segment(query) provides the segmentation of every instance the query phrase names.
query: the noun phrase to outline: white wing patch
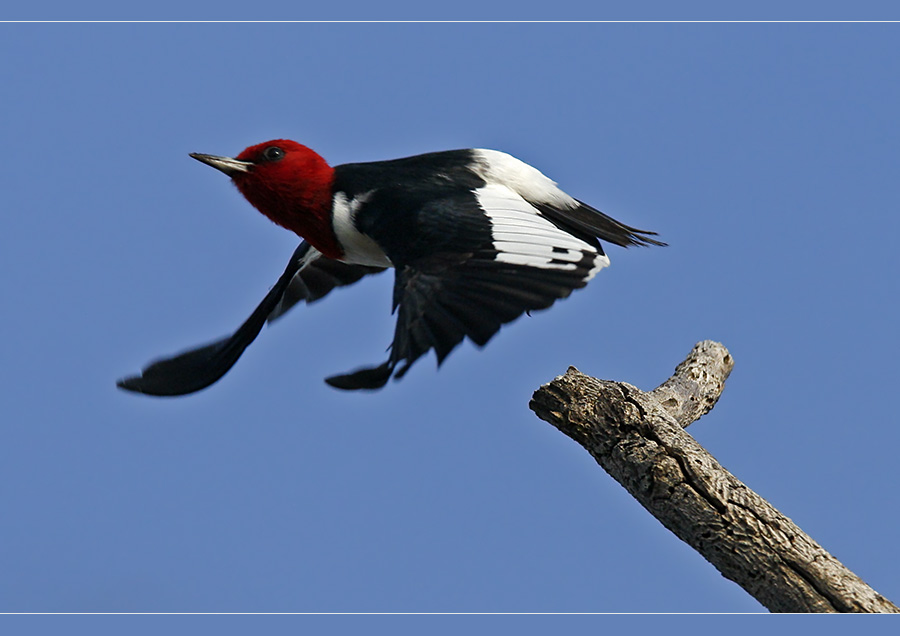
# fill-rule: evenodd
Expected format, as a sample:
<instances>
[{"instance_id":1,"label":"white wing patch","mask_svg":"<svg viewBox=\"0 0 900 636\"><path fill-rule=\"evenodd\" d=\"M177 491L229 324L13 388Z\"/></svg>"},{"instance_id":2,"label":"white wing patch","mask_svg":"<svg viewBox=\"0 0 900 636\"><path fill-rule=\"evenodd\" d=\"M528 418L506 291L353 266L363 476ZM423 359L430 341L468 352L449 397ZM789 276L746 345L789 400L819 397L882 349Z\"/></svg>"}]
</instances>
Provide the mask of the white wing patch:
<instances>
[{"instance_id":1,"label":"white wing patch","mask_svg":"<svg viewBox=\"0 0 900 636\"><path fill-rule=\"evenodd\" d=\"M489 184L504 185L527 200L555 206L562 209L579 207L578 201L557 187L557 184L538 170L508 154L499 151L486 149L474 149L476 163L473 169Z\"/></svg>"},{"instance_id":2,"label":"white wing patch","mask_svg":"<svg viewBox=\"0 0 900 636\"><path fill-rule=\"evenodd\" d=\"M601 269L609 265L608 256L599 253L595 247L560 229L541 215L538 210L506 185L489 184L475 191L479 204L491 222L494 248L497 252L496 261L551 270L576 270L588 255L592 259L592 267L585 279L589 280Z\"/></svg>"}]
</instances>

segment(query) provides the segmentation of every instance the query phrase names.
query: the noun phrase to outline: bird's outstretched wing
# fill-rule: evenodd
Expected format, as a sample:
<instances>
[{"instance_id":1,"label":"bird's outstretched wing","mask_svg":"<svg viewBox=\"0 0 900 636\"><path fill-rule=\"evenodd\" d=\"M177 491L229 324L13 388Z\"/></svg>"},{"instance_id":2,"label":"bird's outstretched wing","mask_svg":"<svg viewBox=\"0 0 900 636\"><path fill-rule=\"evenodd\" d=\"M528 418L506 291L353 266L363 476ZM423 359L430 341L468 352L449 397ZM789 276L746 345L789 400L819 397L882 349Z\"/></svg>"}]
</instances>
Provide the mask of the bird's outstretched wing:
<instances>
[{"instance_id":1,"label":"bird's outstretched wing","mask_svg":"<svg viewBox=\"0 0 900 636\"><path fill-rule=\"evenodd\" d=\"M125 390L157 396L176 396L196 392L216 382L233 366L246 348L257 336L265 323L282 315L298 302L312 302L324 296L336 287L352 284L367 274L383 271L383 268L347 264L326 258L304 240L295 251L282 275L248 319L231 335L214 342L150 364L138 375L117 381L117 386Z\"/></svg>"},{"instance_id":2,"label":"bird's outstretched wing","mask_svg":"<svg viewBox=\"0 0 900 636\"><path fill-rule=\"evenodd\" d=\"M379 366L328 378L327 383L341 389L378 389L393 375L400 378L418 358L434 348L439 365L466 336L480 347L486 344L504 324L512 321L525 312L548 308L557 300L586 285L595 273L610 263L596 237L623 245L659 244L644 232L624 225L585 205L566 210L531 203L506 186L489 184L465 196L458 194L435 203L440 214L430 214L427 208L419 214L418 227L429 226L429 218L451 226L431 228L428 233L441 249L426 255L413 251L411 258L391 247L388 235L380 240L397 269L393 298L397 322L388 360Z\"/></svg>"}]
</instances>

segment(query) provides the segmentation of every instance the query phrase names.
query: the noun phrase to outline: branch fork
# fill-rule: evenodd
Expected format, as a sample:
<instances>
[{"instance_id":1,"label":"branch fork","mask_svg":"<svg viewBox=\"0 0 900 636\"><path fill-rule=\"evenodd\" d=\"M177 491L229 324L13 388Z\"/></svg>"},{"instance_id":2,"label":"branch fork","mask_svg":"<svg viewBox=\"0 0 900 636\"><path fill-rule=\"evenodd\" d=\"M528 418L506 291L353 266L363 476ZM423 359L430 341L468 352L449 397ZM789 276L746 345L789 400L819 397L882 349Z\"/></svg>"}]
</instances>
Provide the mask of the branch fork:
<instances>
[{"instance_id":1,"label":"branch fork","mask_svg":"<svg viewBox=\"0 0 900 636\"><path fill-rule=\"evenodd\" d=\"M698 343L669 379L649 393L626 383L598 380L570 367L566 373L536 390L530 403L532 411L583 446L599 464L667 528L699 552L726 577L737 583L772 612L900 612L899 608L871 588L777 510L726 470L684 429L713 408L735 363L724 345L709 340Z\"/></svg>"}]
</instances>

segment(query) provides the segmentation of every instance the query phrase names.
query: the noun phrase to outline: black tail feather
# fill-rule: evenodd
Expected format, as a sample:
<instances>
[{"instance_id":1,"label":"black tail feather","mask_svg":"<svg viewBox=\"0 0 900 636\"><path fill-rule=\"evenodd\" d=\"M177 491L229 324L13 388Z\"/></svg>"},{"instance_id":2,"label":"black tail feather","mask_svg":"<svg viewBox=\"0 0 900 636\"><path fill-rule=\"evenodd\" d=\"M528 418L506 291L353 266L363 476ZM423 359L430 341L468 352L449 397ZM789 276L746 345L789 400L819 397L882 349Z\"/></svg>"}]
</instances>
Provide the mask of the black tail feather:
<instances>
[{"instance_id":1,"label":"black tail feather","mask_svg":"<svg viewBox=\"0 0 900 636\"><path fill-rule=\"evenodd\" d=\"M657 236L656 232L642 230L623 224L594 208L578 200L579 207L572 209L561 210L556 207L541 205L535 205L544 216L562 228L573 233L580 238L591 239L598 238L622 247L639 246L666 246L667 244L650 237Z\"/></svg>"}]
</instances>

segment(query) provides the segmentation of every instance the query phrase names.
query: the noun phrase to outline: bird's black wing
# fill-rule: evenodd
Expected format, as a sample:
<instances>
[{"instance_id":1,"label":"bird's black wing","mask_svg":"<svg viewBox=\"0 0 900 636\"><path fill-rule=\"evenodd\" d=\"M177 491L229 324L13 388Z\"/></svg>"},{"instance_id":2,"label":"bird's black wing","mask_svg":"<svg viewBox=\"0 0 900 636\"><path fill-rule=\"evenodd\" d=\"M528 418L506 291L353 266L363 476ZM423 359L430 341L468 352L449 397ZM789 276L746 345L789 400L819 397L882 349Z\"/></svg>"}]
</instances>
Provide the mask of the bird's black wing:
<instances>
[{"instance_id":1,"label":"bird's black wing","mask_svg":"<svg viewBox=\"0 0 900 636\"><path fill-rule=\"evenodd\" d=\"M406 218L371 226L368 231L384 249L397 268L393 300L397 321L389 358L382 365L326 379L330 385L344 389L378 389L394 374L400 378L417 359L434 348L439 364L466 337L483 347L501 327L527 311L544 309L582 286L608 261L597 239L582 232L584 239L574 235L507 187L493 185L473 191L452 193L438 200L423 200L421 209ZM416 244L407 239L414 233L401 231L408 225L415 227ZM391 234L377 235L384 226L393 228ZM380 204L373 196L369 210ZM395 240L397 235L408 237L403 241ZM402 200L411 200L408 191ZM364 217L360 226L366 230Z\"/></svg>"},{"instance_id":2,"label":"bird's black wing","mask_svg":"<svg viewBox=\"0 0 900 636\"><path fill-rule=\"evenodd\" d=\"M117 381L117 386L125 390L157 396L176 396L196 392L216 382L233 366L246 348L257 336L267 320L274 320L300 301L312 302L324 296L334 288L355 282L367 274L382 271L382 268L346 264L325 257L304 240L295 251L282 275L248 319L231 335L214 342L150 364L138 375Z\"/></svg>"},{"instance_id":3,"label":"bird's black wing","mask_svg":"<svg viewBox=\"0 0 900 636\"><path fill-rule=\"evenodd\" d=\"M498 263L489 249L471 254L444 254L420 261L397 271L395 286L395 306L397 310L397 322L388 360L381 365L326 379L330 385L344 389L376 389L383 386L399 366L395 377L401 378L415 361L433 348L440 364L466 336L479 346L484 346L497 332L503 324L513 321L524 312L548 308L558 299L567 297L573 290L584 286L593 258L587 254L574 271L546 272L520 265Z\"/></svg>"}]
</instances>

